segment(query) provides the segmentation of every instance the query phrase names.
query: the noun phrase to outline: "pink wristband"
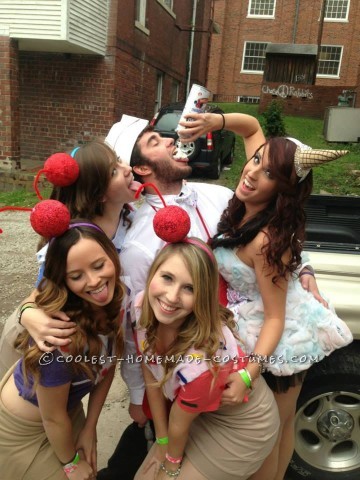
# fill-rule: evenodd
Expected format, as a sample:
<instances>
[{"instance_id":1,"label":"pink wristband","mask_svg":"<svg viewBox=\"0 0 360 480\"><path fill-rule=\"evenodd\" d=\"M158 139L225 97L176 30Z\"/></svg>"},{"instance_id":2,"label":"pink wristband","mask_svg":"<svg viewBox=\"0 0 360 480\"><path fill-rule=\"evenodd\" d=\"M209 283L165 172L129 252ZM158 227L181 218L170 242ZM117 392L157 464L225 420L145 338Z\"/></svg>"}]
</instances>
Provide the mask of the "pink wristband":
<instances>
[{"instance_id":1,"label":"pink wristband","mask_svg":"<svg viewBox=\"0 0 360 480\"><path fill-rule=\"evenodd\" d=\"M174 458L176 457L171 457L167 452L165 455L166 461L167 459L170 463L175 464L180 464L183 458L184 457L180 457Z\"/></svg>"}]
</instances>

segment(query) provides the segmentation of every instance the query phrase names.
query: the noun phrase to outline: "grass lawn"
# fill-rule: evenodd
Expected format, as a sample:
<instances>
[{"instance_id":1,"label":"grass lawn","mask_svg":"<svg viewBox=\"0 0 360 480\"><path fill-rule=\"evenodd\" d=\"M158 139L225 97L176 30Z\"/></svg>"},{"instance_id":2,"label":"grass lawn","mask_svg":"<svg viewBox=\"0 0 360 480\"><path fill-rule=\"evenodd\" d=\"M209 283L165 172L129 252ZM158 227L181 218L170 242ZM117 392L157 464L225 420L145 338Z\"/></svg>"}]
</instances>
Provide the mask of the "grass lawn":
<instances>
[{"instance_id":1,"label":"grass lawn","mask_svg":"<svg viewBox=\"0 0 360 480\"><path fill-rule=\"evenodd\" d=\"M310 118L288 116L284 117L287 135L298 139L314 148L338 149L349 150L349 154L337 160L320 167L314 168L314 193L326 192L336 195L360 195L360 144L337 143L327 142L322 134L323 128L323 120L319 120ZM237 184L238 179L245 157L243 143L240 137L236 138L236 158L231 169L223 172L221 176L221 184L233 189ZM254 116L258 118L262 125L264 121L263 116L258 114L258 105L250 105L235 103L223 103L218 105L227 113L234 112L246 113ZM357 174L352 172L357 170Z\"/></svg>"},{"instance_id":2,"label":"grass lawn","mask_svg":"<svg viewBox=\"0 0 360 480\"><path fill-rule=\"evenodd\" d=\"M287 116L285 120L287 135L294 137L314 148L343 149L349 150L350 154L326 165L314 169L314 193L321 193L325 192L337 195L360 195L360 144L342 144L326 142L322 133L324 121L310 118ZM235 158L230 170L223 170L220 179L215 182L233 189L236 187L245 157L242 139L237 136ZM11 192L0 192L0 205L33 206L38 200L35 193L26 192L22 189ZM250 105L235 103L220 103L219 106L226 112L238 112L250 114L258 118L262 125L264 121L263 116L258 114L258 105ZM43 198L47 198L50 192L42 191Z\"/></svg>"}]
</instances>

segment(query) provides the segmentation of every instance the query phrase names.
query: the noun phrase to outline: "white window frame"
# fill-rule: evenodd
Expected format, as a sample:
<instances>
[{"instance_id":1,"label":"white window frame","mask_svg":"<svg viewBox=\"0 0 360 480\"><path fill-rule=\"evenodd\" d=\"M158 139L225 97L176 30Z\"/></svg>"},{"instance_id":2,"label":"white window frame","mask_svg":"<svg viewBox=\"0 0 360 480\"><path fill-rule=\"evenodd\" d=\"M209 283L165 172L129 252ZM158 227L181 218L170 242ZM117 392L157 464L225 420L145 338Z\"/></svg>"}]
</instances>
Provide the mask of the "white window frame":
<instances>
[{"instance_id":1,"label":"white window frame","mask_svg":"<svg viewBox=\"0 0 360 480\"><path fill-rule=\"evenodd\" d=\"M264 72L264 70L249 70L244 68L245 58L248 58L246 57L245 56L246 48L248 44L263 44L265 45L265 49L266 51L266 46L271 42L255 41L245 41L244 43L243 56L241 69L241 73L252 74L261 74L261 76ZM260 58L260 57L253 57L256 58ZM262 58L266 59L265 58L265 57L261 57Z\"/></svg>"},{"instance_id":2,"label":"white window frame","mask_svg":"<svg viewBox=\"0 0 360 480\"><path fill-rule=\"evenodd\" d=\"M276 4L276 0L249 0L247 17L249 18L266 19L271 19L275 18ZM274 2L273 9L273 13L270 15L261 14L257 14L251 13L251 8L253 7L254 3L254 2L258 2L261 1L272 1Z\"/></svg>"},{"instance_id":3,"label":"white window frame","mask_svg":"<svg viewBox=\"0 0 360 480\"><path fill-rule=\"evenodd\" d=\"M176 16L173 10L174 2L174 0L157 0L158 3L174 18L176 18Z\"/></svg>"},{"instance_id":4,"label":"white window frame","mask_svg":"<svg viewBox=\"0 0 360 480\"><path fill-rule=\"evenodd\" d=\"M347 7L346 16L345 18L335 17L337 18L330 17L326 17L326 9L325 12L324 17L324 21L329 22L348 22L349 11L350 7L350 0L327 0L327 10L330 6L330 3L328 2L340 2L347 1ZM324 1L326 0L322 0Z\"/></svg>"},{"instance_id":5,"label":"white window frame","mask_svg":"<svg viewBox=\"0 0 360 480\"><path fill-rule=\"evenodd\" d=\"M135 27L142 31L144 33L148 35L150 34L150 30L146 28L146 14L147 0L136 0L135 7Z\"/></svg>"},{"instance_id":6,"label":"white window frame","mask_svg":"<svg viewBox=\"0 0 360 480\"><path fill-rule=\"evenodd\" d=\"M320 53L322 48L325 47L329 47L340 48L340 56L338 64L338 69L337 74L326 74L320 73L322 74L317 73L316 77L319 78L340 78L340 73L342 60L343 50L343 46L339 45L321 45L320 48L319 56L318 65L319 66L320 61L325 62L327 61L325 60L320 60ZM330 61L328 62L332 61L334 60L328 60Z\"/></svg>"}]
</instances>

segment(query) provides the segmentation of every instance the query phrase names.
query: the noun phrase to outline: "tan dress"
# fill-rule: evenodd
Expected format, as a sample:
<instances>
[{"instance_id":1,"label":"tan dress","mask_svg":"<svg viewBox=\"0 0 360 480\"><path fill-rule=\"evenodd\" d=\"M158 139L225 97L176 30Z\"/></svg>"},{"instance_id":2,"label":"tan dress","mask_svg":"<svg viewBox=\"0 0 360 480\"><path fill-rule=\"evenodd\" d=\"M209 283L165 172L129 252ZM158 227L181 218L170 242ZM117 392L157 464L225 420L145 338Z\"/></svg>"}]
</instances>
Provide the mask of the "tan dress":
<instances>
[{"instance_id":1,"label":"tan dress","mask_svg":"<svg viewBox=\"0 0 360 480\"><path fill-rule=\"evenodd\" d=\"M201 413L194 421L191 427L182 468L177 480L205 480L246 480L257 471L274 446L278 434L279 424L279 418L277 406L272 393L266 384L261 376L249 396L249 401L235 406L222 407L214 412ZM154 461L149 469L144 473L144 467L150 459L152 455L151 451L133 480L154 480L160 462Z\"/></svg>"},{"instance_id":2,"label":"tan dress","mask_svg":"<svg viewBox=\"0 0 360 480\"><path fill-rule=\"evenodd\" d=\"M64 474L62 465L53 450L47 438L42 422L38 422L21 419L8 411L1 400L1 392L8 379L13 374L14 366L5 375L0 384L0 459L1 471L0 476L1 480L67 480L67 476ZM78 406L70 414L73 429L74 441L76 440L85 422L85 417L82 405Z\"/></svg>"}]
</instances>

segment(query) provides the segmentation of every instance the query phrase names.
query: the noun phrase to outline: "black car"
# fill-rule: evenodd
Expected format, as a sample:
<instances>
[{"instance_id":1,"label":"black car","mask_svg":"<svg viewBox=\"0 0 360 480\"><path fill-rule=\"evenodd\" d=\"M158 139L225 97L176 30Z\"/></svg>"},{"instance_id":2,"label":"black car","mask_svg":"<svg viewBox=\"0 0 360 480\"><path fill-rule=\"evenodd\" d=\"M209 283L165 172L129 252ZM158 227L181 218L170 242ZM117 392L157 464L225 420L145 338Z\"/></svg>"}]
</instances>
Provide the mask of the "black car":
<instances>
[{"instance_id":1,"label":"black car","mask_svg":"<svg viewBox=\"0 0 360 480\"><path fill-rule=\"evenodd\" d=\"M179 142L177 133L175 130L179 122L185 103L175 103L169 105L163 106L154 117L151 123L155 131L165 137L173 138L177 146L181 145L181 150L185 153L189 160L189 164L196 171L203 171L206 176L213 179L218 179L223 166L231 164L234 157L235 141L235 137L234 133L227 130L220 130L209 132L193 142L189 142L183 145ZM224 113L218 106L208 105L205 110L212 113Z\"/></svg>"}]
</instances>

